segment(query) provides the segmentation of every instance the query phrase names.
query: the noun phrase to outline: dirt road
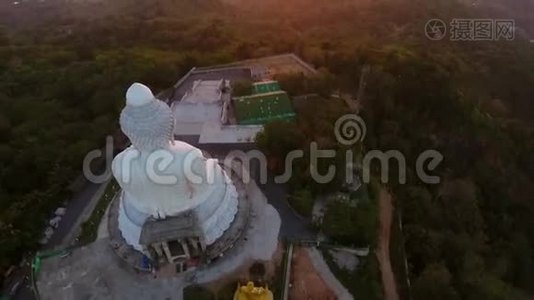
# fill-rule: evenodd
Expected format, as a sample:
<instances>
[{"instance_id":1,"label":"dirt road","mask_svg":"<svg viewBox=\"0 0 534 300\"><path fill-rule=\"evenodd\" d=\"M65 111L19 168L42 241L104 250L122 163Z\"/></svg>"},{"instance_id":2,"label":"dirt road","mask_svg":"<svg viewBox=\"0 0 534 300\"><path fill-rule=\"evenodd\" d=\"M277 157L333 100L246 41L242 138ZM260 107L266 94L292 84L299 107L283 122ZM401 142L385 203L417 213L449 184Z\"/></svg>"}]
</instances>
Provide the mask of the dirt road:
<instances>
[{"instance_id":1,"label":"dirt road","mask_svg":"<svg viewBox=\"0 0 534 300\"><path fill-rule=\"evenodd\" d=\"M377 258L379 262L384 290L384 299L389 300L400 300L397 292L396 283L390 260L390 253L389 248L391 228L393 217L393 210L392 198L388 191L384 188L382 188L379 195L379 224L380 222L379 235L378 248L376 252Z\"/></svg>"},{"instance_id":2,"label":"dirt road","mask_svg":"<svg viewBox=\"0 0 534 300\"><path fill-rule=\"evenodd\" d=\"M337 298L335 294L321 277L318 271L314 267L312 262L305 248L296 247L293 256L291 278L292 286L289 293L289 299L294 300L333 300Z\"/></svg>"}]
</instances>

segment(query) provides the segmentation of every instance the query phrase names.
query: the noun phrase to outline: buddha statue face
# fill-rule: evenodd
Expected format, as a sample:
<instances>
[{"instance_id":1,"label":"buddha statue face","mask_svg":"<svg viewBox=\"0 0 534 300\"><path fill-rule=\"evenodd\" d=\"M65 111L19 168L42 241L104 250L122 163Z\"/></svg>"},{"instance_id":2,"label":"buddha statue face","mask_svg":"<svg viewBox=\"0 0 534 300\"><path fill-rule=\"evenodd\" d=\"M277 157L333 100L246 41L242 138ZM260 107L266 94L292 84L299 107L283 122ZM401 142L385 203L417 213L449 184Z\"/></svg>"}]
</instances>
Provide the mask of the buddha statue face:
<instances>
[{"instance_id":1,"label":"buddha statue face","mask_svg":"<svg viewBox=\"0 0 534 300\"><path fill-rule=\"evenodd\" d=\"M172 112L168 105L161 101L155 98L151 90L145 85L138 83L134 83L128 90L126 94L126 106L122 111L120 117L120 125L122 130L128 137L135 148L142 152L149 152L168 147L173 138L174 120Z\"/></svg>"}]
</instances>

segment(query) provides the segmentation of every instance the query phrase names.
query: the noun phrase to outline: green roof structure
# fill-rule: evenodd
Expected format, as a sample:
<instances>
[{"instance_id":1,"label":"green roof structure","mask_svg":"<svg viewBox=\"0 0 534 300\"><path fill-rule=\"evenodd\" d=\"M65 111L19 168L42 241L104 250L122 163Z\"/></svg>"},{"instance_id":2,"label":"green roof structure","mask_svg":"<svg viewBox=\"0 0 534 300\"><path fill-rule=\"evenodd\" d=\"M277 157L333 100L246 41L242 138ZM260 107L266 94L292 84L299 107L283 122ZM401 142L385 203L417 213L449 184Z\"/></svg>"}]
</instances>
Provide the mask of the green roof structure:
<instances>
[{"instance_id":1,"label":"green roof structure","mask_svg":"<svg viewBox=\"0 0 534 300\"><path fill-rule=\"evenodd\" d=\"M280 84L276 81L264 81L266 82L261 82L253 83L253 94L260 94L274 92L281 91Z\"/></svg>"},{"instance_id":2,"label":"green roof structure","mask_svg":"<svg viewBox=\"0 0 534 300\"><path fill-rule=\"evenodd\" d=\"M233 100L235 113L238 124L245 125L260 125L271 121L280 120L290 120L294 118L296 114L293 110L290 99L287 93L282 91L273 92L260 94L235 98Z\"/></svg>"}]
</instances>

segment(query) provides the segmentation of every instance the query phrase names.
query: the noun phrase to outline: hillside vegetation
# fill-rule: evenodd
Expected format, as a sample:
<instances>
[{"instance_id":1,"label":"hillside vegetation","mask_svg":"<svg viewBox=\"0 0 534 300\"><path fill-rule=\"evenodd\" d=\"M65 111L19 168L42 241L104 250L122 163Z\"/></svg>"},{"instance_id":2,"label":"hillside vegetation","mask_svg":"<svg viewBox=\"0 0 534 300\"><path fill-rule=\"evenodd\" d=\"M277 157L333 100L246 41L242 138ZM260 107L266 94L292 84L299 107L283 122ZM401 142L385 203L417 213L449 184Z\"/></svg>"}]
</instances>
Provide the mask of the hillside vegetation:
<instances>
[{"instance_id":1,"label":"hillside vegetation","mask_svg":"<svg viewBox=\"0 0 534 300\"><path fill-rule=\"evenodd\" d=\"M414 299L522 299L534 295L531 281L534 276L534 190L534 152L531 120L534 113L534 56L531 44L519 36L514 42L436 42L425 39L423 28L429 18L500 17L498 10L481 10L454 1L428 0L331 1L311 0L232 1L231 5L212 0L183 1L175 0L121 0L98 3L49 1L45 3L25 2L15 8L4 3L0 8L0 56L0 275L25 252L35 249L48 213L69 196L66 188L80 172L82 159L88 150L102 147L106 135L116 132L118 115L123 104L124 91L132 81L142 81L158 91L167 88L192 67L231 62L235 60L293 51L317 67L321 74L320 80L300 84L293 82L291 94L319 91L323 96L337 90L355 95L362 65L371 65L362 111L369 130L362 149L401 150L407 156L408 166L414 166L418 153L429 148L440 150L445 159L436 172L443 178L441 184L428 186L421 183L409 167L407 185L390 185L403 216L404 238ZM304 147L313 137L321 138L319 145L333 147L332 123L346 109L329 105L309 108L318 111L319 118L302 118L299 126L283 128L283 132L295 138L285 138L275 126L264 149L281 159L290 149ZM303 200L335 190L337 185L316 185L308 179L309 166L301 163L293 188L312 191Z\"/></svg>"}]
</instances>

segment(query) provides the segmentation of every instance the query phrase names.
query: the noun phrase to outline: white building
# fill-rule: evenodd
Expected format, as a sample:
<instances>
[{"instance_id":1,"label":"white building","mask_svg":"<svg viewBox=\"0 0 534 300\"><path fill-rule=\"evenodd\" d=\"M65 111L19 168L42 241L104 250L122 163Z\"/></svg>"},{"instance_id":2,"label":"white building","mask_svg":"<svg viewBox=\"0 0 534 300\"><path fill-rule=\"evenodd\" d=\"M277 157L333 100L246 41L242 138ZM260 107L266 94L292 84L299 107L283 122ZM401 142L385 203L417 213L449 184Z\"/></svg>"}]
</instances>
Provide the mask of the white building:
<instances>
[{"instance_id":1,"label":"white building","mask_svg":"<svg viewBox=\"0 0 534 300\"><path fill-rule=\"evenodd\" d=\"M229 125L228 118L231 96L230 80L219 80L195 80L191 88L186 91L179 101L172 102L171 107L175 119L174 134L180 136L199 136L199 143L252 143L256 134L262 130L263 126L247 126Z\"/></svg>"},{"instance_id":2,"label":"white building","mask_svg":"<svg viewBox=\"0 0 534 300\"><path fill-rule=\"evenodd\" d=\"M177 135L200 135L203 127L205 123L223 124L226 118L223 113L223 109L225 102L230 100L229 88L230 84L228 80L196 80L191 88L184 95L179 102L173 102L171 106L174 115L175 123L174 133Z\"/></svg>"}]
</instances>

